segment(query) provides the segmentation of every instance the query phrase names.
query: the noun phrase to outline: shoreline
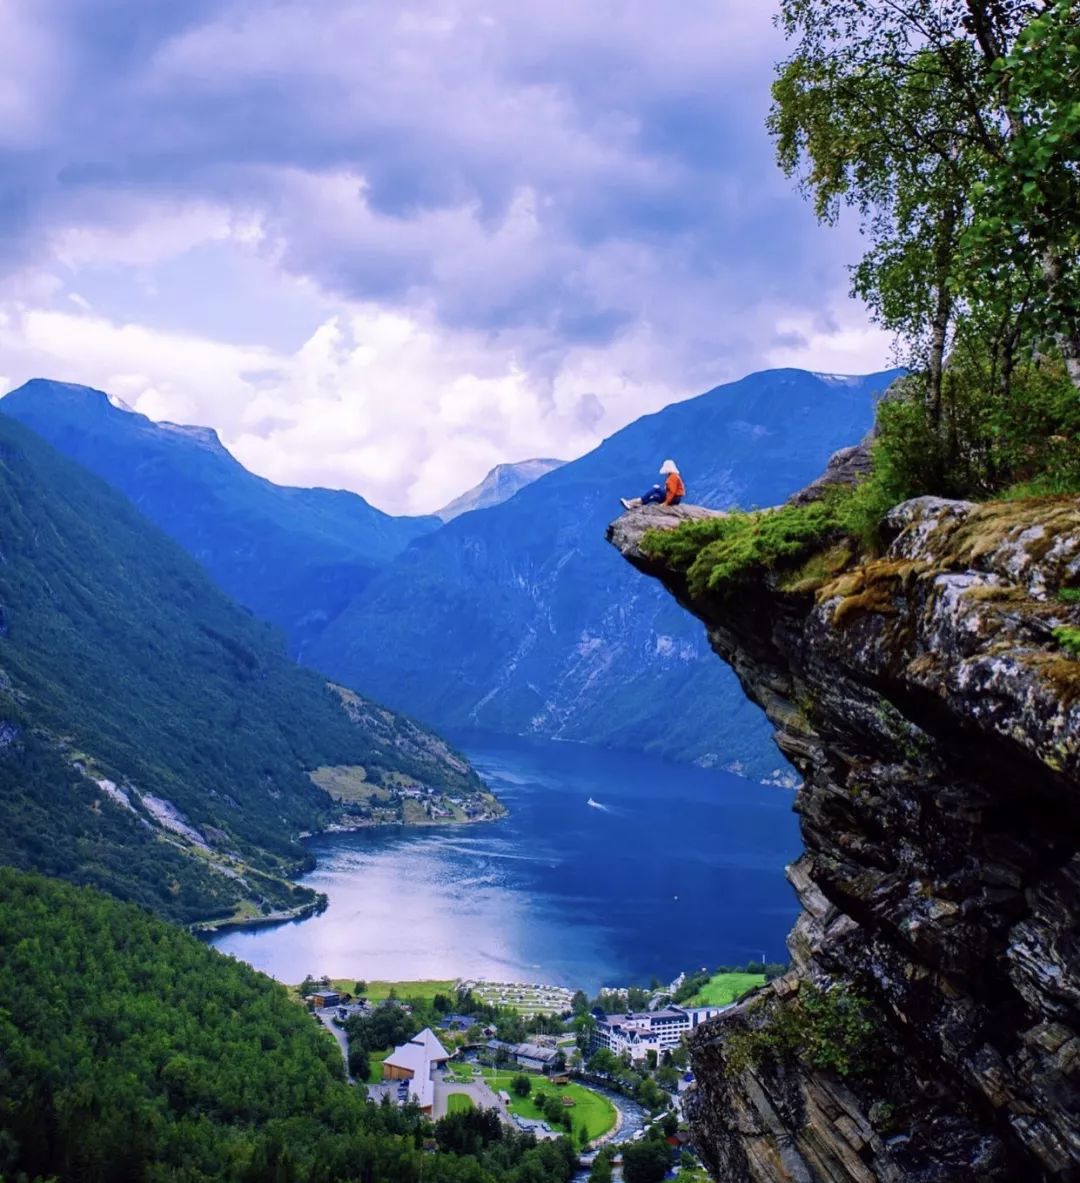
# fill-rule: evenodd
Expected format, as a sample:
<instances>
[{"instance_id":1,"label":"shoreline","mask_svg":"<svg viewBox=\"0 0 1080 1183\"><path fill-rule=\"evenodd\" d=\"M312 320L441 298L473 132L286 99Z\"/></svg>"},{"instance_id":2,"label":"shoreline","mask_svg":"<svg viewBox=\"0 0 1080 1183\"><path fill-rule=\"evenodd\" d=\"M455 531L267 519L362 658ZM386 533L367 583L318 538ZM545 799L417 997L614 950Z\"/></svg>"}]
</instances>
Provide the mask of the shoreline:
<instances>
[{"instance_id":1,"label":"shoreline","mask_svg":"<svg viewBox=\"0 0 1080 1183\"><path fill-rule=\"evenodd\" d=\"M316 899L291 909L286 909L267 914L248 917L229 917L217 920L195 921L188 925L188 931L197 936L211 936L233 929L257 928L307 919L324 911L328 903L328 896L319 892Z\"/></svg>"},{"instance_id":2,"label":"shoreline","mask_svg":"<svg viewBox=\"0 0 1080 1183\"><path fill-rule=\"evenodd\" d=\"M619 1133L624 1123L625 1117L620 1105L610 1097L605 1097L611 1103L616 1115L615 1123L612 1128L588 1144L588 1151L593 1152L612 1141ZM600 1097L605 1095L597 1092Z\"/></svg>"},{"instance_id":3,"label":"shoreline","mask_svg":"<svg viewBox=\"0 0 1080 1183\"><path fill-rule=\"evenodd\" d=\"M285 909L262 915L193 921L186 926L193 935L210 937L231 930L254 929L305 920L324 911L329 901L325 893L318 893L316 899L289 909ZM358 833L370 829L406 828L419 830L447 826L459 827L502 820L509 816L509 811L503 805L502 812L496 815L459 819L431 819L424 821L368 821L348 826L332 824L319 830L301 832L295 838L301 842L327 835ZM291 880L287 880L293 886L301 886Z\"/></svg>"},{"instance_id":4,"label":"shoreline","mask_svg":"<svg viewBox=\"0 0 1080 1183\"><path fill-rule=\"evenodd\" d=\"M417 829L466 826L503 820L509 816L509 810L504 807L501 813L487 816L456 819L429 819L421 821L407 821L403 820L387 821L361 821L351 825L331 824L316 831L304 831L297 835L297 840L304 841L326 835L357 833L370 829L408 828Z\"/></svg>"}]
</instances>

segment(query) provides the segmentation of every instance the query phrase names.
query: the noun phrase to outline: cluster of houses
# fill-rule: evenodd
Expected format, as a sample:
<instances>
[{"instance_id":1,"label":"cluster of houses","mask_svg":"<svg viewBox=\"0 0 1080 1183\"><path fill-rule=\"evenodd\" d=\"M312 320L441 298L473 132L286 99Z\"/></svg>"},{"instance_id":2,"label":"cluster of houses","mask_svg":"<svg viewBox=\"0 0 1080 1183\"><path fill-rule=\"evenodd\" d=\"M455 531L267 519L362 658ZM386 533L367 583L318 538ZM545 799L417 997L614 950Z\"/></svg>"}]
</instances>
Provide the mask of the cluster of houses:
<instances>
[{"instance_id":1,"label":"cluster of houses","mask_svg":"<svg viewBox=\"0 0 1080 1183\"><path fill-rule=\"evenodd\" d=\"M490 981L483 978L459 981L459 989L469 990L484 1002L495 1005L512 1006L527 1013L539 1012L557 1014L569 1011L573 1003L573 992L565 987L536 983L522 983Z\"/></svg>"},{"instance_id":2,"label":"cluster of houses","mask_svg":"<svg viewBox=\"0 0 1080 1183\"><path fill-rule=\"evenodd\" d=\"M426 1028L411 1039L393 1050L382 1062L383 1081L392 1099L401 1104L414 1101L424 1113L431 1115L434 1099L434 1087L437 1075L444 1070L450 1056L431 1028ZM551 1075L558 1081L561 1063L557 1048L530 1043L514 1044L491 1038L480 1050L480 1059L493 1063L513 1062L525 1069Z\"/></svg>"},{"instance_id":3,"label":"cluster of houses","mask_svg":"<svg viewBox=\"0 0 1080 1183\"><path fill-rule=\"evenodd\" d=\"M658 1057L677 1048L685 1036L727 1008L716 1006L670 1006L651 1010L613 1014L597 1009L592 1012L595 1023L591 1038L590 1051L606 1048L618 1057L627 1056L632 1063L645 1060L651 1051ZM392 1098L399 1103L415 1102L426 1115L433 1113L436 1074L444 1071L450 1055L430 1027L395 1049L382 1062L383 1083ZM512 1043L489 1037L478 1050L479 1060L496 1065L514 1064L522 1069L560 1079L565 1071L565 1056L552 1037L538 1036L536 1042ZM307 996L317 1009L335 1008L343 1021L353 1009L363 1010L368 1004L361 1001L347 1007L336 990L324 989ZM476 1020L466 1015L447 1015L440 1024L449 1031L468 1029ZM495 1035L491 1028L485 1028L485 1036Z\"/></svg>"},{"instance_id":4,"label":"cluster of houses","mask_svg":"<svg viewBox=\"0 0 1080 1183\"><path fill-rule=\"evenodd\" d=\"M644 1060L651 1050L658 1055L676 1048L684 1036L725 1009L719 1006L680 1007L669 1006L657 1010L610 1015L601 1010L594 1010L595 1027L591 1037L590 1051L606 1048L618 1056L627 1054L632 1062Z\"/></svg>"}]
</instances>

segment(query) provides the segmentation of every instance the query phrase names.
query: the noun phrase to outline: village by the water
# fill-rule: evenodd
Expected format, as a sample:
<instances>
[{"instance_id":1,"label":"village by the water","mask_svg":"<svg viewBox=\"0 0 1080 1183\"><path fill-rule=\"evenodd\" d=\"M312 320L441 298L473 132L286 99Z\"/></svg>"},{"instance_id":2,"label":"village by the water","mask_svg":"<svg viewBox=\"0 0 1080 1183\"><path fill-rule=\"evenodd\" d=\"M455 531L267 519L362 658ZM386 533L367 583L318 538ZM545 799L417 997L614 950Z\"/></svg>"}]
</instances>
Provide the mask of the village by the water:
<instances>
[{"instance_id":1,"label":"village by the water","mask_svg":"<svg viewBox=\"0 0 1080 1183\"><path fill-rule=\"evenodd\" d=\"M559 985L466 979L393 982L308 977L297 989L311 1011L339 1043L351 1082L365 1086L374 1104L416 1108L433 1119L471 1110L487 1111L493 1120L543 1139L570 1136L580 1152L583 1168L604 1157L618 1173L624 1147L661 1128L663 1146L680 1162L682 1178L695 1178L699 1169L686 1133L683 1097L692 1084L686 1036L783 968L759 963L682 974L665 986L601 988L594 997Z\"/></svg>"}]
</instances>

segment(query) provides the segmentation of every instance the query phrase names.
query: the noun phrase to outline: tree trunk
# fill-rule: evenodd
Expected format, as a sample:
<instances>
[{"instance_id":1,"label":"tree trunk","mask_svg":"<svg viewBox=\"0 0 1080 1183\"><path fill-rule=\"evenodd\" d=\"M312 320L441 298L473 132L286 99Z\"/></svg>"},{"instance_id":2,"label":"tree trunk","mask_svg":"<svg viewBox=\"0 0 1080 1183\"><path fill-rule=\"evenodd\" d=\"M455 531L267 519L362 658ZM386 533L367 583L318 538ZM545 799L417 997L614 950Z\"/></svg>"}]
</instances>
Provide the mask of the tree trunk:
<instances>
[{"instance_id":1,"label":"tree trunk","mask_svg":"<svg viewBox=\"0 0 1080 1183\"><path fill-rule=\"evenodd\" d=\"M956 211L950 206L943 216L935 251L936 287L936 299L934 311L931 318L931 336L929 360L930 408L931 421L935 431L939 428L941 420L944 361L952 304L948 281L953 252Z\"/></svg>"},{"instance_id":2,"label":"tree trunk","mask_svg":"<svg viewBox=\"0 0 1080 1183\"><path fill-rule=\"evenodd\" d=\"M966 0L972 30L985 60L988 65L1004 55L1006 48L999 29L997 28L994 16L985 0Z\"/></svg>"},{"instance_id":3,"label":"tree trunk","mask_svg":"<svg viewBox=\"0 0 1080 1183\"><path fill-rule=\"evenodd\" d=\"M937 287L937 305L931 323L931 338L929 362L930 406L931 422L935 430L940 426L942 405L942 392L945 348L950 306L950 299L946 287L942 284Z\"/></svg>"},{"instance_id":4,"label":"tree trunk","mask_svg":"<svg viewBox=\"0 0 1080 1183\"><path fill-rule=\"evenodd\" d=\"M1080 392L1080 316L1075 308L1070 308L1067 298L1061 299L1062 276L1060 255L1047 248L1042 255L1042 266L1051 305L1061 310L1061 324L1056 333L1055 338L1065 363L1067 374L1074 387Z\"/></svg>"}]
</instances>

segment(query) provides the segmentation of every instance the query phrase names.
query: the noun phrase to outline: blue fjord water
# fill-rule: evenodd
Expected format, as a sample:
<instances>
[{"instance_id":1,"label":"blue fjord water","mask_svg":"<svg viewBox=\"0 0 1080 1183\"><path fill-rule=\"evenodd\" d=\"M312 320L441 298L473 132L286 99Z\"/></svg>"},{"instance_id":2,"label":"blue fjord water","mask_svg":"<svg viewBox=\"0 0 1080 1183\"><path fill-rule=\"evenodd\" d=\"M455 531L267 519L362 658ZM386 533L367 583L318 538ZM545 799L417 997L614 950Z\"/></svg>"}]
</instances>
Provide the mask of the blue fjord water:
<instances>
[{"instance_id":1,"label":"blue fjord water","mask_svg":"<svg viewBox=\"0 0 1080 1183\"><path fill-rule=\"evenodd\" d=\"M284 981L299 981L307 974L397 980L468 977L560 983L593 991L598 985L670 980L679 970L759 959L786 960L784 940L798 910L782 869L800 850L790 791L647 757L555 742L469 736L457 740L511 812L505 820L465 827L372 830L309 840L318 868L303 881L330 897L325 913L301 922L224 933L212 943Z\"/></svg>"}]
</instances>

